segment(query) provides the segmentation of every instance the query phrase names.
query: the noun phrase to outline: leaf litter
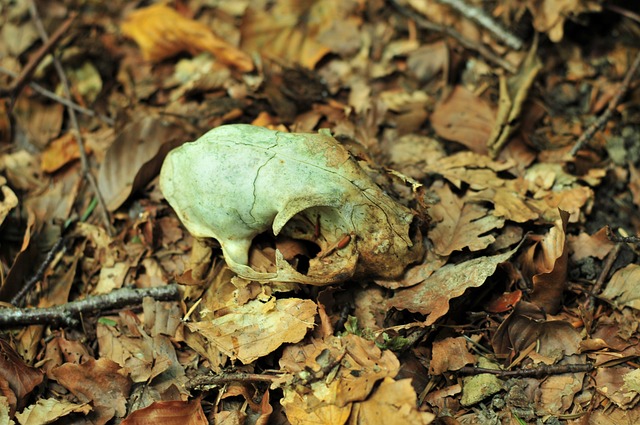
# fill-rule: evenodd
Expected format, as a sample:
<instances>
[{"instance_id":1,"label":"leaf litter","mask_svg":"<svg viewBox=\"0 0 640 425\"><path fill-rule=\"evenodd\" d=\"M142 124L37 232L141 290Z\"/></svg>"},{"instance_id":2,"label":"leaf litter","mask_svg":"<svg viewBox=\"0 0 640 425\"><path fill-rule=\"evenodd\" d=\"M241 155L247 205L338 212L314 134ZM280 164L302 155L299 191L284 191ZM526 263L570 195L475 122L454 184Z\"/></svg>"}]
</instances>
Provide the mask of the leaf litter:
<instances>
[{"instance_id":1,"label":"leaf litter","mask_svg":"<svg viewBox=\"0 0 640 425\"><path fill-rule=\"evenodd\" d=\"M27 325L7 325L0 340L0 423L295 423L529 423L614 424L640 421L638 252L640 229L639 150L638 22L636 10L589 0L484 3L475 1L239 1L233 2L171 2L136 5L119 1L88 5L25 2L1 14L0 135L5 148L0 152L2 278L0 282L3 321L26 308L41 318ZM359 223L356 234L328 208L294 210L282 235L261 228L247 245L247 266L258 273L237 275L225 260L225 241L190 234L160 188L158 174L167 152L220 126L242 123L282 132L331 135L345 155L325 154L330 165L344 156L370 183L374 203L387 196L413 218L409 231L425 255L403 254L401 272L308 277L320 265L339 271L344 255L355 265L386 242L373 239L380 223ZM124 296L122 290L163 288L178 283L181 291L169 301L141 297L122 305L108 303L62 319L42 319L100 295ZM210 211L226 211L235 192L191 194L181 188L189 203L205 203ZM239 149L242 160L228 157L223 178L236 184L257 171ZM70 22L69 30L47 41L40 39L40 25L48 35ZM260 279L284 270L295 279ZM192 159L173 172L193 174ZM70 84L70 98L60 95L63 84ZM97 189L83 170L85 159ZM68 108L79 114L76 128Z\"/></svg>"}]
</instances>

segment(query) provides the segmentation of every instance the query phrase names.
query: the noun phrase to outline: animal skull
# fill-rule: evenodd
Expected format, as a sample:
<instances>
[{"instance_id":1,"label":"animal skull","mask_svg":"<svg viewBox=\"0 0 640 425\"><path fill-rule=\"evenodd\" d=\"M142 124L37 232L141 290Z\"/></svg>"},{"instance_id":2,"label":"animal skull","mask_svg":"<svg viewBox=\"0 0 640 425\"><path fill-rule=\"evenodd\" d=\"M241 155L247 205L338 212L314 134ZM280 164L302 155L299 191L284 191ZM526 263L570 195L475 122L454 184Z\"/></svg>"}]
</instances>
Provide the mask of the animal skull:
<instances>
[{"instance_id":1,"label":"animal skull","mask_svg":"<svg viewBox=\"0 0 640 425\"><path fill-rule=\"evenodd\" d=\"M355 275L367 275L383 278L392 278L400 275L408 264L420 260L425 251L418 230L413 242L410 236L410 228L414 215L410 210L394 201L377 186L343 147L327 131L316 134L292 134L244 124L233 124L213 129L194 142L187 143L169 153L164 162L160 177L160 186L164 195L190 233L196 238L215 238L220 243L227 265L240 276L251 280L293 282L323 285L345 280ZM253 238L270 229L277 235L282 234L293 238L311 241L320 247L320 253L311 260L307 274L298 273L276 250L276 273L257 272L248 265L248 254Z\"/></svg>"}]
</instances>

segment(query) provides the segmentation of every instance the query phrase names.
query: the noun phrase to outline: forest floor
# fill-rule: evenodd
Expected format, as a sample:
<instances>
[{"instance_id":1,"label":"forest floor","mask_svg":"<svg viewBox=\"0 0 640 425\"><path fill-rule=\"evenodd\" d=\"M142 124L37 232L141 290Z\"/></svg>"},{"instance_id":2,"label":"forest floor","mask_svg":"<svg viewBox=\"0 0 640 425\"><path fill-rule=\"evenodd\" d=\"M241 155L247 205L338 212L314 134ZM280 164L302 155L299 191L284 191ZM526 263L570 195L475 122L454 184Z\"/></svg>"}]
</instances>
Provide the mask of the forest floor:
<instances>
[{"instance_id":1,"label":"forest floor","mask_svg":"<svg viewBox=\"0 0 640 425\"><path fill-rule=\"evenodd\" d=\"M0 262L0 424L150 424L343 424L640 424L640 79L640 8L634 2L583 0L386 0L262 0L149 2L58 0L0 1ZM239 136L205 146L204 154L182 151L158 179L167 152L220 126L240 123L263 127L225 127ZM269 145L271 167L254 159L260 143ZM290 219L276 236L269 229L277 212ZM242 246L249 247L248 268L242 262ZM187 229L216 237L195 239ZM258 211L266 211L266 226L260 227ZM253 225L261 235L242 235Z\"/></svg>"}]
</instances>

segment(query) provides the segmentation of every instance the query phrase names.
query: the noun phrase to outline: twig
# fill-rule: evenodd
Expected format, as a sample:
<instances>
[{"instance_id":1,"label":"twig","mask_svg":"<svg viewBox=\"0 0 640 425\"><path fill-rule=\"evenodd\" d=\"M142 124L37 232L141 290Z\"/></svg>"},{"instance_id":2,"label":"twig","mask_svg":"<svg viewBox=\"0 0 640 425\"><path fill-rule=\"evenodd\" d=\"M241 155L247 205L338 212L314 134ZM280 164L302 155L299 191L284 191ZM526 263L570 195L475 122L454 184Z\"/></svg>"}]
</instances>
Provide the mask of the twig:
<instances>
[{"instance_id":1,"label":"twig","mask_svg":"<svg viewBox=\"0 0 640 425\"><path fill-rule=\"evenodd\" d=\"M34 91L65 106L75 109L76 111L89 116L96 117L112 127L115 121L111 118L101 114L97 113L91 109L85 108L70 100L59 96L40 85L34 82L28 84ZM14 78L18 77L18 74L1 66L0 67L0 73L8 75Z\"/></svg>"},{"instance_id":2,"label":"twig","mask_svg":"<svg viewBox=\"0 0 640 425\"><path fill-rule=\"evenodd\" d=\"M431 22L424 18L420 15L398 3L397 0L388 0L401 14L414 21L419 27L430 30L442 33L456 39L463 47L477 52L491 62L501 67L512 74L516 72L515 66L502 58L480 43L476 43L470 40L466 39L463 35L451 28Z\"/></svg>"},{"instance_id":3,"label":"twig","mask_svg":"<svg viewBox=\"0 0 640 425\"><path fill-rule=\"evenodd\" d=\"M198 375L190 379L186 386L190 390L206 390L233 382L261 382L272 383L277 380L282 378L282 375L267 375L247 373L227 373L229 374L213 375Z\"/></svg>"},{"instance_id":4,"label":"twig","mask_svg":"<svg viewBox=\"0 0 640 425\"><path fill-rule=\"evenodd\" d=\"M90 171L82 136L76 114L74 108L68 107L67 108L71 122L76 134L76 140L79 148L82 171L84 176L88 181L101 207L103 223L109 236L113 236L113 231L108 211L105 203L96 181L93 175ZM39 14L34 0L30 0L29 5L30 13L42 40L47 43L49 39ZM56 55L52 55L54 66L61 81L65 95L68 99L72 99L69 83L61 64Z\"/></svg>"},{"instance_id":5,"label":"twig","mask_svg":"<svg viewBox=\"0 0 640 425\"><path fill-rule=\"evenodd\" d=\"M595 299L600 293L608 275L612 267L620 252L622 245L618 242L609 253L606 259L601 272L593 287L592 287L590 296L586 307L588 311L593 309L595 305Z\"/></svg>"},{"instance_id":6,"label":"twig","mask_svg":"<svg viewBox=\"0 0 640 425\"><path fill-rule=\"evenodd\" d=\"M460 373L470 375L487 374L492 374L503 378L516 377L543 377L560 374L586 372L593 370L594 366L588 363L586 364L571 364L549 365L543 365L535 368L529 369L503 370L468 366L463 367L457 371Z\"/></svg>"},{"instance_id":7,"label":"twig","mask_svg":"<svg viewBox=\"0 0 640 425\"><path fill-rule=\"evenodd\" d=\"M64 237L61 236L52 247L34 275L28 280L25 283L19 291L11 298L10 302L15 306L20 306L24 297L36 284L39 281L44 277L44 273L55 257L58 252L64 245Z\"/></svg>"},{"instance_id":8,"label":"twig","mask_svg":"<svg viewBox=\"0 0 640 425\"><path fill-rule=\"evenodd\" d=\"M120 309L127 306L141 304L144 297L150 297L159 301L172 301L179 300L180 296L179 284L173 284L164 286L138 289L128 288L123 288L104 295L91 296L79 301L75 301L62 305L48 308L4 309L0 310L0 328L11 328L21 326L37 324L75 326L79 324L78 317L82 315L89 315L104 310Z\"/></svg>"},{"instance_id":9,"label":"twig","mask_svg":"<svg viewBox=\"0 0 640 425\"><path fill-rule=\"evenodd\" d=\"M7 89L0 89L0 96L11 95L11 106L35 71L37 67L43 59L55 46L58 42L67 32L77 14L72 12L69 17L54 33L50 38L43 38L44 43L43 44L27 63L19 75L11 84Z\"/></svg>"},{"instance_id":10,"label":"twig","mask_svg":"<svg viewBox=\"0 0 640 425\"><path fill-rule=\"evenodd\" d=\"M631 11L612 4L606 4L607 3L603 4L603 6L608 9L630 19L640 23L640 15Z\"/></svg>"},{"instance_id":11,"label":"twig","mask_svg":"<svg viewBox=\"0 0 640 425\"><path fill-rule=\"evenodd\" d=\"M579 138L569 153L573 158L577 153L593 136L596 132L602 129L611 117L617 107L628 90L631 82L636 72L640 66L640 52L639 52L629 69L615 95L611 100L605 112L593 123L586 130Z\"/></svg>"},{"instance_id":12,"label":"twig","mask_svg":"<svg viewBox=\"0 0 640 425\"><path fill-rule=\"evenodd\" d=\"M511 48L519 51L523 46L523 41L503 27L482 9L466 3L461 0L437 0L439 3L444 4L452 8L462 15L478 24L487 30L495 37Z\"/></svg>"}]
</instances>

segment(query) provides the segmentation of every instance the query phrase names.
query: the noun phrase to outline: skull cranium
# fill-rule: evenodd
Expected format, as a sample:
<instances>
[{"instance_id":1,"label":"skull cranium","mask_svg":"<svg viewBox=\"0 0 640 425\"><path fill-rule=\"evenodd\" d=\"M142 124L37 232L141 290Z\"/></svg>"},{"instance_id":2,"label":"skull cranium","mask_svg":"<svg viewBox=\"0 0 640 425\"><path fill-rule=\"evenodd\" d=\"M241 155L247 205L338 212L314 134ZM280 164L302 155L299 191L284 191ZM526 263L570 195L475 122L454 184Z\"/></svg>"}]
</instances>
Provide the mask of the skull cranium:
<instances>
[{"instance_id":1,"label":"skull cranium","mask_svg":"<svg viewBox=\"0 0 640 425\"><path fill-rule=\"evenodd\" d=\"M418 231L412 241L410 227L415 214L391 198L378 187L351 156L348 151L327 133L311 134L293 134L242 124L233 124L213 129L194 142L187 143L169 153L162 167L160 185L164 195L190 233L197 238L215 238L220 243L227 265L240 276L251 280L293 282L322 285L345 280L355 275L367 275L390 279L401 274L407 265L420 259L424 251ZM274 235L283 234L293 238L307 240L319 245L320 253L310 260L308 271L304 274L297 271L276 251L276 271L271 273L257 272L249 266L248 255L253 239L270 228Z\"/></svg>"}]
</instances>

